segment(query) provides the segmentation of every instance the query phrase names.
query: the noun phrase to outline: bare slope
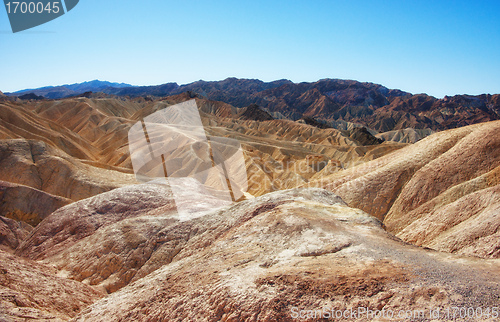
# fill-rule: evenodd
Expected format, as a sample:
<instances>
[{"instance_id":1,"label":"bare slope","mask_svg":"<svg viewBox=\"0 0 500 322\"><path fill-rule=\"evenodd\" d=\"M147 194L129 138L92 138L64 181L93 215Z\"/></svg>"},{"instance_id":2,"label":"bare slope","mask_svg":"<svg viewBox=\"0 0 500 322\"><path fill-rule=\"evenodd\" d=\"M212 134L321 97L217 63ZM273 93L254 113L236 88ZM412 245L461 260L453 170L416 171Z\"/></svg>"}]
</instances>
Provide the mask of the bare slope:
<instances>
[{"instance_id":1,"label":"bare slope","mask_svg":"<svg viewBox=\"0 0 500 322\"><path fill-rule=\"evenodd\" d=\"M45 264L55 264L65 275L103 288L112 294L84 310L75 320L82 321L136 320L145 321L156 319L217 321L224 320L253 321L289 321L293 308L308 309L328 307L340 310L361 306L398 311L402 308L418 310L449 306L492 306L498 303L499 285L498 260L477 260L418 248L399 241L384 231L379 221L360 210L349 208L338 196L321 189L298 189L277 192L249 200L193 220L180 222L169 209L170 203L163 190L145 184L110 191L105 199L94 197L79 206L79 221L70 220L72 211L45 219L20 250L31 257L43 256ZM48 227L64 227L57 218L67 218L69 224L64 237L49 232ZM156 210L142 208L154 204ZM150 199L141 197L146 191ZM109 206L104 200L114 200Z\"/></svg>"},{"instance_id":2,"label":"bare slope","mask_svg":"<svg viewBox=\"0 0 500 322\"><path fill-rule=\"evenodd\" d=\"M170 105L191 99L196 99L208 135L236 138L243 144L250 184L249 192L254 195L260 195L272 191L294 187L306 183L320 172L322 176L375 158L400 148L405 145L393 142L372 146L363 146L363 143L349 137L348 133L333 129L323 129L287 120L261 120L269 119L269 115L254 105L240 110L226 103L209 100L191 92L181 94L157 100L108 98L72 98L60 100L27 101L20 103L5 103L5 108L0 118L4 125L0 130L4 139L22 138L40 140L55 148L64 150L69 156L80 160L68 160L80 170L85 171L92 168L80 166L83 163L94 167L131 173L131 165L128 144L128 132L131 126L145 117ZM112 172L99 175L104 179L105 175L111 176L109 183L116 181L112 176L121 176ZM40 190L38 185L12 180L16 182L29 185ZM73 199L65 192L57 192L62 196ZM98 190L93 190L83 198L95 194ZM8 176L3 175L4 180L10 180Z\"/></svg>"},{"instance_id":3,"label":"bare slope","mask_svg":"<svg viewBox=\"0 0 500 322\"><path fill-rule=\"evenodd\" d=\"M66 321L73 317L90 304L103 296L103 294L84 284L57 276L57 271L52 267L17 257L0 250L0 321L7 321Z\"/></svg>"},{"instance_id":4,"label":"bare slope","mask_svg":"<svg viewBox=\"0 0 500 322\"><path fill-rule=\"evenodd\" d=\"M0 180L11 182L27 186L58 196L73 200L80 200L118 187L136 182L133 175L121 172L94 167L81 162L61 151L43 142L20 139L14 140L0 140Z\"/></svg>"},{"instance_id":5,"label":"bare slope","mask_svg":"<svg viewBox=\"0 0 500 322\"><path fill-rule=\"evenodd\" d=\"M3 216L0 216L0 250L7 252L12 252L19 246L21 242L27 238L29 234L33 229L33 227L26 223L7 218Z\"/></svg>"},{"instance_id":6,"label":"bare slope","mask_svg":"<svg viewBox=\"0 0 500 322\"><path fill-rule=\"evenodd\" d=\"M437 133L414 144L376 160L328 177L318 184L338 194L351 206L360 208L382 220L389 231L409 242L441 250L484 257L500 258L498 238L500 223L498 208L500 204L498 197L500 157L500 122L495 121Z\"/></svg>"}]
</instances>

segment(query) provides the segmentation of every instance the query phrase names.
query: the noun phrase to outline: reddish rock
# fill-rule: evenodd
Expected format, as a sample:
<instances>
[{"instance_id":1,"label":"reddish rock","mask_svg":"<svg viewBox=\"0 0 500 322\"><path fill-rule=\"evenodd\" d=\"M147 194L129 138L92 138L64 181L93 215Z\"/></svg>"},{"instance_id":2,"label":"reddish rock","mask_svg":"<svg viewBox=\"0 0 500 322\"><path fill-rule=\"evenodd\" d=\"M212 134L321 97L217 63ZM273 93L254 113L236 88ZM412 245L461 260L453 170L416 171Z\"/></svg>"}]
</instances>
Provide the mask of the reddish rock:
<instances>
[{"instance_id":1,"label":"reddish rock","mask_svg":"<svg viewBox=\"0 0 500 322\"><path fill-rule=\"evenodd\" d=\"M86 307L103 296L103 294L82 283L56 276L58 272L52 267L18 257L0 250L0 321L24 321L28 320L43 321L66 321L73 317Z\"/></svg>"},{"instance_id":2,"label":"reddish rock","mask_svg":"<svg viewBox=\"0 0 500 322\"><path fill-rule=\"evenodd\" d=\"M0 216L0 250L11 252L16 249L19 245L29 234L33 229L33 227L23 222L19 222L11 219Z\"/></svg>"}]
</instances>

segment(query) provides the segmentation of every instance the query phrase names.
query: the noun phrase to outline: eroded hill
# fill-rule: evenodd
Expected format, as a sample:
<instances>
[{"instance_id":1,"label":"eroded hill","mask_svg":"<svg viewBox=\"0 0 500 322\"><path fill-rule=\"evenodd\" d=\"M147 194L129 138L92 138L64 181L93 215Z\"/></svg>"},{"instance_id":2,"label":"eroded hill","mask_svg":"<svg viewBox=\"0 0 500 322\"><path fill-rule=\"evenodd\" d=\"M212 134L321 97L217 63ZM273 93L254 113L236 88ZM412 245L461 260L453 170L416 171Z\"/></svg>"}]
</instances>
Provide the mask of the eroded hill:
<instances>
[{"instance_id":1,"label":"eroded hill","mask_svg":"<svg viewBox=\"0 0 500 322\"><path fill-rule=\"evenodd\" d=\"M70 199L77 200L126 184L133 183L132 168L128 143L128 133L132 125L149 115L170 105L192 99L196 99L207 134L213 136L237 138L243 146L250 183L249 194L260 195L272 191L293 187L307 182L320 172L329 173L373 159L405 146L391 141L382 144L368 145L351 138L349 133L331 128L323 129L289 120L275 120L265 111L256 106L239 109L222 102L207 100L189 92L157 100L109 98L90 98L82 97L59 100L8 102L1 103L0 136L6 151L2 162L12 164L21 159L27 159L21 163L34 169L37 164L44 164L51 160L51 172L39 178L28 178L32 172L23 171L22 178L10 170L2 174L0 179L22 184ZM32 161L32 147L42 151L39 160ZM26 149L19 149L21 138L31 140ZM81 182L80 187L71 188L67 181ZM43 148L35 140L44 142ZM56 175L62 172L69 175ZM89 185L96 188L84 188ZM47 156L54 155L56 159Z\"/></svg>"},{"instance_id":2,"label":"eroded hill","mask_svg":"<svg viewBox=\"0 0 500 322\"><path fill-rule=\"evenodd\" d=\"M362 209L383 221L388 230L405 241L443 251L489 258L500 258L500 211L499 191L500 187L500 121L479 124L434 134L413 145L408 146L378 159L327 177L317 184L336 193L351 206Z\"/></svg>"},{"instance_id":3,"label":"eroded hill","mask_svg":"<svg viewBox=\"0 0 500 322\"><path fill-rule=\"evenodd\" d=\"M256 320L289 321L295 311L329 308L338 311L361 307L397 312L401 309L422 311L427 317L431 308L450 306L486 307L497 305L499 290L498 260L480 260L426 250L405 243L387 233L377 219L358 209L350 208L337 195L322 189L299 189L276 192L237 204L189 221L178 221L167 186L143 184L119 189L66 206L45 219L18 249L17 254L41 261L39 265L54 266L63 277L61 283L81 283L85 289L94 288L94 293L80 292L80 299L67 298L67 303L75 305L76 321L97 321L124 320L147 321L152 319L217 321L224 320L252 321ZM4 314L15 315L17 303L3 299L1 304L10 307ZM81 311L81 301L95 302ZM102 291L112 293L97 301ZM13 289L16 285L4 283L3 287ZM52 314L65 315L61 307L60 312L51 310ZM361 315L354 320L367 320L371 319ZM30 308L35 304L25 303L25 307Z\"/></svg>"}]
</instances>

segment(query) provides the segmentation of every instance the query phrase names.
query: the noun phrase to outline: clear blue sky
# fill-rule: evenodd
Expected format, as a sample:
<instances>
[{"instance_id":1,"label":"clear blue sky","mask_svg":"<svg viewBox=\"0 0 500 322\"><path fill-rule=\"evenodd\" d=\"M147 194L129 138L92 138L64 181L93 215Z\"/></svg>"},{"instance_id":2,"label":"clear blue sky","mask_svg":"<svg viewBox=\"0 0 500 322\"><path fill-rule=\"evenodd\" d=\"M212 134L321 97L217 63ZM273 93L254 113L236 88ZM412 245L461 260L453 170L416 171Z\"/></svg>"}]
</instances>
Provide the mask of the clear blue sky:
<instances>
[{"instance_id":1,"label":"clear blue sky","mask_svg":"<svg viewBox=\"0 0 500 322\"><path fill-rule=\"evenodd\" d=\"M296 82L317 80L323 78L339 78L373 82L415 93L426 93L439 97L458 94L500 93L500 1L318 1L314 0L302 1L234 1L149 0L143 1L121 0L82 0L74 9L60 18L25 32L12 34L4 7L0 7L0 90L6 92L29 88L79 82L96 79L143 85L177 82L183 84L198 80L221 80L228 77L257 78L267 81L285 78Z\"/></svg>"}]
</instances>

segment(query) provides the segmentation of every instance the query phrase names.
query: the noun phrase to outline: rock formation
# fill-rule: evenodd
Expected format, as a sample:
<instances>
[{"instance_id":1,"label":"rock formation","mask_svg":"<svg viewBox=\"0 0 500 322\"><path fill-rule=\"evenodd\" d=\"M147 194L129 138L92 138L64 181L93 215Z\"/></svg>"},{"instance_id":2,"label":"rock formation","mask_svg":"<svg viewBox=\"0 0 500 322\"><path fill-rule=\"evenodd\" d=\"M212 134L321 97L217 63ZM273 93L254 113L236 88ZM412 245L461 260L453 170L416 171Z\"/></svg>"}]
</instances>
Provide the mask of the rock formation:
<instances>
[{"instance_id":1,"label":"rock formation","mask_svg":"<svg viewBox=\"0 0 500 322\"><path fill-rule=\"evenodd\" d=\"M101 321L288 321L305 314L305 320L321 320L317 312L333 315L354 309L354 321L377 320L369 312L384 310L403 320L433 320L429 311L451 307L493 308L500 302L500 121L481 123L450 130L443 129L490 120L498 107L498 96L459 96L442 100L386 89L380 85L336 80L296 84L286 81L267 83L254 80L229 79L222 82L195 82L180 93L178 84L140 88L120 88L121 94L150 92L152 96L130 99L104 94L91 94L60 100L1 100L0 108L0 321L48 320ZM138 184L133 173L128 145L128 130L145 117L168 106L191 99L196 100L207 137L234 138L241 143L249 185L244 197L232 204L204 194L194 179L177 178ZM180 163L195 153L190 149L175 152ZM176 194L171 180L179 180L183 194ZM371 124L383 134L362 126L363 121ZM272 117L281 113L302 121ZM188 158L192 169L198 165L195 157ZM162 93L176 93L168 97L153 97ZM396 316L410 311L419 316Z\"/></svg>"},{"instance_id":2,"label":"rock formation","mask_svg":"<svg viewBox=\"0 0 500 322\"><path fill-rule=\"evenodd\" d=\"M0 116L0 138L14 140L2 142L0 146L15 146L16 155L9 154L2 158L12 163L18 158L25 159L22 167L30 167L29 171L23 170L22 178L16 178L12 173L0 174L0 179L22 184L73 200L79 200L122 185L133 182L128 143L128 132L131 126L145 117L170 105L195 98L208 135L235 138L241 142L245 153L250 182L249 193L259 195L272 191L290 188L306 183L331 160L339 160L344 168L373 159L405 146L394 142L389 142L376 146L365 145L373 142L351 139L348 133L331 128L322 129L288 120L275 120L265 111L254 105L238 109L226 103L209 100L192 92L186 93L155 100L110 98L72 98L56 101L46 100L37 102L5 103ZM37 177L26 178L37 168L30 165L31 154L27 147L18 152L19 138L42 141L48 146L44 149L50 156L43 154L37 164L48 164L48 158L56 174L44 173L54 180L61 180L67 184L49 183L46 188L41 186ZM308 156L324 160L324 166L310 166ZM58 178L63 171L72 173L62 179ZM332 171L337 171L341 168L328 168ZM41 144L28 141L37 147Z\"/></svg>"},{"instance_id":3,"label":"rock formation","mask_svg":"<svg viewBox=\"0 0 500 322\"><path fill-rule=\"evenodd\" d=\"M45 284L58 270L58 297L52 300L65 299L74 309L77 321L105 321L117 319L143 321L155 319L220 321L243 320L288 321L297 310L327 309L337 311L361 307L373 310L421 310L427 314L429 309L454 305L480 307L494 306L498 301L500 277L497 260L477 260L415 247L403 242L384 231L380 221L360 210L348 207L339 197L323 189L296 189L276 192L239 203L188 221L180 221L173 210L173 201L167 186L153 184L142 184L117 189L61 208L43 221L17 250L17 254L40 260L36 263L10 255L3 263L31 263L31 268L19 267L17 271L29 271L30 277L25 283L38 283L41 278L32 272L38 270L46 271ZM56 302L40 304L35 299L23 304L32 313L74 316ZM0 312L12 316L20 305L11 301ZM77 298L67 297L64 287L69 283L75 283ZM112 293L101 300L98 291ZM34 296L24 292L16 296ZM50 283L49 291L56 287ZM357 320L370 320L361 316Z\"/></svg>"},{"instance_id":4,"label":"rock formation","mask_svg":"<svg viewBox=\"0 0 500 322\"><path fill-rule=\"evenodd\" d=\"M94 167L79 161L58 149L43 142L20 139L13 140L0 140L0 180L6 181L27 186L58 196L73 200L80 200L124 185L136 183L134 176L126 173Z\"/></svg>"},{"instance_id":5,"label":"rock formation","mask_svg":"<svg viewBox=\"0 0 500 322\"><path fill-rule=\"evenodd\" d=\"M415 143L420 140L434 133L434 131L427 129L419 129L407 128L402 130L397 130L380 133L376 135L377 138L381 138L385 141L391 141L403 143Z\"/></svg>"},{"instance_id":6,"label":"rock formation","mask_svg":"<svg viewBox=\"0 0 500 322\"><path fill-rule=\"evenodd\" d=\"M350 133L349 137L359 143L359 145L365 146L370 145L375 145L380 144L384 142L384 140L378 137L373 136L365 127L357 127L348 132Z\"/></svg>"},{"instance_id":7,"label":"rock formation","mask_svg":"<svg viewBox=\"0 0 500 322\"><path fill-rule=\"evenodd\" d=\"M441 130L455 128L472 124L500 119L500 95L485 94L476 96L466 95L446 96L441 100L425 94L412 94L395 89L389 89L381 85L340 79L323 79L316 82L294 83L288 80L280 80L268 82L252 79L228 78L224 80L212 82L201 81L179 86L176 82L154 86L125 87L121 84L95 88L90 90L100 90L106 93L120 96L137 97L143 96L164 97L172 95L182 95L188 91L192 95L226 103L238 108L242 108L255 104L293 120L297 120L304 117L312 117L327 121L345 121L353 123L360 123L379 132L402 130L406 128ZM69 95L67 86L57 88L45 88L22 92L43 95L49 98L60 98ZM74 84L74 90L80 89L82 93L90 88L85 84Z\"/></svg>"},{"instance_id":8,"label":"rock formation","mask_svg":"<svg viewBox=\"0 0 500 322\"><path fill-rule=\"evenodd\" d=\"M46 193L42 191L21 185L0 181L0 216L25 222L33 226L35 226L54 211L72 202L71 200Z\"/></svg>"},{"instance_id":9,"label":"rock formation","mask_svg":"<svg viewBox=\"0 0 500 322\"><path fill-rule=\"evenodd\" d=\"M389 231L406 241L439 250L475 256L500 258L498 239L500 220L497 209L500 205L498 197L500 160L500 122L496 121L461 128L434 134L414 144L375 160L327 177L319 184L341 196L350 206L360 208L382 220Z\"/></svg>"},{"instance_id":10,"label":"rock formation","mask_svg":"<svg viewBox=\"0 0 500 322\"><path fill-rule=\"evenodd\" d=\"M113 275L114 269L136 273L129 285L116 289L107 289L115 292L86 309L77 317L77 321L104 321L115 319L142 321L156 319L179 320L233 321L242 320L289 321L294 309L308 310L328 308L342 311L354 307L366 307L372 310L427 310L432 307L457 305L482 306L494 305L498 300L500 275L495 271L496 261L477 261L418 248L401 242L384 231L380 222L362 211L347 207L340 198L322 189L295 190L277 192L239 203L227 209L185 222L172 221L172 216L167 212L124 219L122 224L96 231L97 236L84 239L57 255L45 259L69 270L68 275L93 283L100 282L87 277L97 273L109 281L126 280L124 274ZM464 291L475 289L474 293Z\"/></svg>"},{"instance_id":11,"label":"rock formation","mask_svg":"<svg viewBox=\"0 0 500 322\"><path fill-rule=\"evenodd\" d=\"M0 251L12 252L19 246L21 242L27 238L29 234L33 229L33 227L26 223L0 216Z\"/></svg>"},{"instance_id":12,"label":"rock formation","mask_svg":"<svg viewBox=\"0 0 500 322\"><path fill-rule=\"evenodd\" d=\"M274 119L270 114L262 109L257 105L256 104L252 104L242 109L235 117L235 118L243 120L265 121L269 121Z\"/></svg>"}]
</instances>

